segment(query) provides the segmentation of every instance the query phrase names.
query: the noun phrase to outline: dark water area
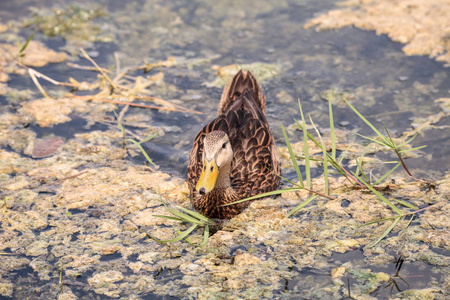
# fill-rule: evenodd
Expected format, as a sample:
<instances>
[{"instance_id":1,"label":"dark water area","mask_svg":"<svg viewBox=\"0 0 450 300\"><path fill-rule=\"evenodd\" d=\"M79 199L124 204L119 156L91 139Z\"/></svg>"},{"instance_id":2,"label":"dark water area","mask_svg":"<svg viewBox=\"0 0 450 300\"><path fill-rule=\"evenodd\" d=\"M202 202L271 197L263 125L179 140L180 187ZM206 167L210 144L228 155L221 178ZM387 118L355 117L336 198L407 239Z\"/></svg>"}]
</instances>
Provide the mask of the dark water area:
<instances>
[{"instance_id":1,"label":"dark water area","mask_svg":"<svg viewBox=\"0 0 450 300\"><path fill-rule=\"evenodd\" d=\"M302 101L303 112L312 117L322 130L329 128L328 103L323 99L326 92L337 96L334 112L334 123L361 134L374 136L372 131L346 106L339 101L343 92L352 95L351 103L381 131L384 124L395 138L412 129L413 120L438 114L442 110L434 100L450 96L450 68L425 56L405 56L402 51L403 45L393 42L386 36L354 28L317 32L313 29L303 29L305 22L316 15L334 8L337 1L270 1L254 2L224 1L219 3L204 1L101 1L83 1L76 2L81 7L102 7L109 15L97 21L100 27L114 37L111 43L95 42L86 50L100 66L113 70L116 62L115 52L119 54L123 68L140 66L144 61L161 61L173 56L183 62L173 67L163 69L164 83L159 86L149 87L152 96L171 101L203 114L167 112L132 107L126 112L126 116L146 115L145 125L152 126L164 133L142 145L161 171L184 179L192 142L198 131L215 116L223 87L207 85L218 77L212 66L259 63L279 65L278 74L260 82L267 98L267 117L278 146L285 147L280 123L288 127L300 118L297 99ZM413 143L413 147L427 145L418 157L409 157L406 161L412 172L433 179L441 179L450 168L448 156L450 147L450 118L446 116L436 123L435 127L420 133ZM442 275L426 263L405 260L399 275L404 275L369 294L379 299L388 299L403 290L428 287L432 281L442 283ZM57 272L53 267L59 263L57 257L52 255L49 265L52 270L52 281L42 280L30 266L6 275L23 288L12 297L0 297L0 299L49 299L58 295ZM77 134L98 131L118 130L113 113L107 112L103 120L90 125L85 115L74 113L70 114L71 121L49 127L41 127L34 123L26 126L40 138L56 135L68 141ZM274 290L274 298L289 298L290 292L301 293L313 287L316 282L332 285L330 270L290 267L293 278L280 280L281 288ZM0 22L19 21L30 16L29 6L42 8L65 7L72 3L63 1L3 1L0 5ZM71 67L64 63L46 65L35 70L58 81L67 82L70 77L80 81L94 81L99 73ZM398 270L394 261L388 266L367 266L362 250L357 249L343 254L335 252L327 259L332 269L346 262L394 276ZM91 270L65 283L79 299L112 299L89 288L88 278L95 272ZM42 98L29 76L11 74L7 86L18 90L32 90L32 100ZM184 277L179 270L167 268L155 273L149 270L145 274L162 284L173 284ZM64 37L48 37L37 31L34 39L41 41L49 48L57 51L68 44ZM189 286L181 285L171 294L163 295L164 291L141 294L139 299L179 299L180 290L187 290ZM0 96L0 114L17 112L21 101L11 99L10 95ZM70 92L70 88L57 86L42 80L41 85L51 94L57 95ZM103 257L99 260L110 265L123 263L121 253ZM147 162L142 154L125 158L139 167ZM70 57L70 62L89 67L91 63L80 55ZM141 69L129 73L134 76L155 76L162 70L158 69L145 74ZM289 135L291 142L302 141L302 132L292 130ZM25 40L32 32L33 28L18 28ZM290 179L297 178L294 170L286 169L283 175ZM86 210L69 209L69 213L82 217ZM206 62L191 65L185 61L206 58ZM140 129L134 122L124 128L134 132ZM448 258L449 252L438 247L434 251ZM350 287L358 281L349 274L348 281ZM127 258L135 263L137 259L134 254ZM312 170L313 176L320 176L320 171ZM70 242L78 242L78 232ZM78 91L78 96L89 92Z\"/></svg>"},{"instance_id":2,"label":"dark water area","mask_svg":"<svg viewBox=\"0 0 450 300\"><path fill-rule=\"evenodd\" d=\"M404 291L413 287L417 288L429 286L431 281L435 281L439 282L442 279L440 274L434 274L433 267L422 262L405 260L403 257L395 255L395 253L392 253L393 259L388 265L374 265L370 266L370 270L374 272L382 272L390 275L392 279L369 294L378 299L391 299L397 293ZM365 258L361 249L357 249L343 254L339 253L334 253L330 258L334 263L338 264L350 261L354 265L365 265L364 260ZM351 296L352 286L359 281L368 280L368 277L364 278L364 274L347 274L344 279L346 286L350 291Z\"/></svg>"}]
</instances>

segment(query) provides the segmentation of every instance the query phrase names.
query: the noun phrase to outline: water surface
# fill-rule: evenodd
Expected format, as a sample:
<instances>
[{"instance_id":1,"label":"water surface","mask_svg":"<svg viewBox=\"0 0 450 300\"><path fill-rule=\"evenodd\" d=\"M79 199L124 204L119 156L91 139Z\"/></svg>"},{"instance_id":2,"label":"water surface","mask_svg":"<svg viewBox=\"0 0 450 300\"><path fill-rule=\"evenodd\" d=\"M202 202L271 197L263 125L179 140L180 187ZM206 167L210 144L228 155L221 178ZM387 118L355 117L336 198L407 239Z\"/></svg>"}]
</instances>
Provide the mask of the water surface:
<instances>
[{"instance_id":1,"label":"water surface","mask_svg":"<svg viewBox=\"0 0 450 300\"><path fill-rule=\"evenodd\" d=\"M78 1L80 7L103 8L108 15L95 21L105 34L114 38L111 43L95 42L86 49L101 67L114 67L116 62L114 52L118 53L122 68L138 66L145 61L163 61L173 56L182 61L200 61L194 64L182 63L171 68L157 69L147 74L152 76L161 71L165 74L163 83L149 88L151 96L172 101L187 108L199 111L202 115L174 112L170 113L140 108L129 108L124 119L146 115L145 124L153 126L165 134L143 145L160 170L184 179L191 143L197 132L210 120L215 117L222 87L207 87L217 78L215 66L260 63L278 65L280 70L277 75L260 82L266 94L268 119L279 146L283 146L281 122L287 127L299 118L297 99L301 99L304 111L325 131L328 126L328 104L323 98L324 93L347 94L352 95L352 104L380 129L385 125L395 137L410 129L414 120L438 114L441 110L434 100L450 96L449 69L429 58L417 56L407 57L401 51L402 45L392 42L385 36L353 28L322 32L302 29L305 21L336 6L334 1L141 1L132 2L112 1ZM418 157L407 159L407 163L416 175L440 180L450 167L450 162L447 158L450 145L450 121L448 114L437 123L435 128L421 132L412 146L427 145ZM352 261L368 268L359 250L340 255L336 253L331 256L330 265L320 270L299 266L291 267L289 271L293 275L289 280L281 279L281 287L268 289L278 298L301 295L313 288L315 280L332 287L330 271L344 262ZM46 128L33 124L26 125L39 138L54 134L70 140L77 134L97 130L104 131L115 128L113 113L109 112L96 124L87 124L86 116L75 113L71 115L72 121ZM58 272L54 268L51 280L44 280L28 266L19 271L4 275L8 279L19 282L25 289L12 295L16 299L34 294L35 299L45 299L59 294L54 289ZM72 2L61 0L56 3L52 1L12 1L0 4L0 22L17 21L32 17L28 7L51 8L65 8ZM78 80L95 80L97 73L72 68L62 63L37 68L38 71L60 81L67 81L70 76ZM337 105L335 109L335 123L364 134L373 134L348 107ZM78 298L107 297L88 288L88 280L96 271L90 270L75 278L79 285L66 283ZM140 294L144 299L168 299L175 297L194 297L187 292L189 285L185 283L170 292L162 289ZM145 271L146 275L151 276L163 287L185 278L177 268L161 271ZM20 90L29 88L34 94L27 102L41 97L29 77L13 74L7 86ZM57 50L69 44L63 37L48 37L36 31L35 39L43 42L47 47ZM444 270L433 271L427 263L406 263L403 270L427 276L434 272L440 273ZM0 95L1 113L15 112L21 103ZM431 281L414 279L400 289L430 287ZM69 88L59 87L43 82L44 89L69 93ZM374 297L389 298L392 293L381 288L371 293ZM119 255L108 257L108 266L125 264ZM137 166L145 164L145 159L141 154L127 159ZM72 55L71 60L81 65L90 66L90 62L78 55ZM29 27L17 29L24 38L28 37L35 29ZM58 264L57 256L50 254L47 260L53 268ZM395 273L393 267L376 267L377 272ZM293 142L301 140L301 133L297 131L289 134ZM270 246L257 247L257 253L271 253ZM136 123L130 122L126 128L132 131L140 130ZM442 275L435 275L434 279L443 285ZM133 71L133 76L147 76L141 71ZM136 262L139 255L134 253L128 260ZM99 217L107 219L115 216L106 214ZM386 255L396 255L391 248ZM270 294L258 294L263 298ZM245 251L252 247L245 245ZM176 254L183 257L186 253Z\"/></svg>"}]
</instances>

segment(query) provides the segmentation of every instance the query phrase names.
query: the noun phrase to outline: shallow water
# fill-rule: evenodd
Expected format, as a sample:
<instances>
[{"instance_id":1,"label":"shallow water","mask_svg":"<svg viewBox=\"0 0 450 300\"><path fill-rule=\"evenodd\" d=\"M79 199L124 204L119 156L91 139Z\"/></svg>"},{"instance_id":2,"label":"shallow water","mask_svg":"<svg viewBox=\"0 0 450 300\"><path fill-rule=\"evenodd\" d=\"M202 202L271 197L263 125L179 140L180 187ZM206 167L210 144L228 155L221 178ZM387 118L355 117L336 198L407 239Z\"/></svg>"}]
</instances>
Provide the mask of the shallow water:
<instances>
[{"instance_id":1,"label":"shallow water","mask_svg":"<svg viewBox=\"0 0 450 300\"><path fill-rule=\"evenodd\" d=\"M200 128L215 115L221 88L204 88L203 83L213 80L214 74L211 65L242 64L256 62L275 63L283 66L280 75L262 83L268 99L268 117L277 140L282 138L279 124L289 125L299 116L295 99L301 99L304 108L320 125L327 126L326 102L320 100L320 93L332 89L357 94L353 103L359 110L379 127L386 125L395 136L411 128L411 120L440 112L433 100L449 96L450 90L449 72L442 64L425 57L406 57L400 52L402 45L390 41L386 36L377 36L373 33L351 28L319 33L301 28L305 21L321 11L333 8L333 1L315 1L268 2L261 8L250 8L252 2L233 2L229 5L195 2L190 5L174 2L136 2L126 5L99 1L110 14L106 31L112 33L116 39L114 43L97 44L89 51L100 53L95 59L100 64L114 64L113 51L120 51L124 66L138 65L144 60L163 60L170 56L179 56L187 58L201 58L215 53L221 56L208 63L190 69L178 68L165 70L165 82L175 85L176 90L154 95L166 99L183 99L187 91L202 100L183 101L187 107L205 113L201 116L174 113L168 114L136 108L131 109L129 113L142 113L150 115L153 126L170 126L183 124L183 128L177 132L167 132L163 139L155 139L155 144L145 147L165 171L176 170L182 176L186 167L186 160L191 141ZM440 149L447 149L449 145L449 130L422 133L416 140L415 145L428 144L423 153L432 155L432 159L411 159L410 164L422 172L433 171L432 176L442 176L449 167L448 161ZM47 66L38 70L57 80L65 80L69 77L80 78L94 74L68 68L62 64ZM361 134L371 134L348 108L336 108L335 113L336 124L346 120L350 130L363 128ZM6 8L1 17L6 21L19 15L27 16L28 1L23 7L19 4ZM56 49L64 43L59 37L49 39L38 35L48 45ZM176 151L166 151L181 140L185 140L186 144ZM23 85L23 78L11 81L10 86ZM447 116L435 125L448 126L449 121ZM171 25L177 17L182 19L182 25ZM44 82L44 88L55 88L51 84ZM29 86L33 87L31 79L25 78ZM24 30L24 35L32 31L28 28ZM163 26L168 26L167 32L162 31ZM88 64L83 58L80 63L84 65ZM152 43L153 39L158 41L157 46ZM144 11L151 8L155 11Z\"/></svg>"},{"instance_id":2,"label":"shallow water","mask_svg":"<svg viewBox=\"0 0 450 300\"><path fill-rule=\"evenodd\" d=\"M177 104L204 113L200 115L174 112L169 113L139 108L130 108L126 114L127 118L147 116L142 122L160 129L164 134L143 145L160 170L184 179L192 139L205 123L215 116L222 87L206 87L217 78L213 65L248 64L256 62L279 65L279 74L260 82L268 100L267 114L275 139L283 147L283 139L280 123L289 126L299 117L297 99L301 99L303 108L324 131L328 126L328 104L320 98L325 91L351 94L353 105L380 129L385 125L395 137L410 129L413 120L438 114L441 110L434 100L450 96L450 69L427 57L407 57L401 51L402 46L374 33L351 28L322 32L302 29L305 22L317 14L334 8L336 1L249 1L138 1L129 3L104 0L94 4L89 1L78 1L80 7L103 7L109 16L95 21L105 33L113 36L113 43L97 42L86 49L101 67L115 66L114 52L119 52L122 67L138 66L144 61L161 61L173 56L185 61L200 60L196 64L182 63L170 68L153 70L148 75L155 75L162 70L164 74L164 83L149 88L152 96L167 100L174 100ZM407 159L407 164L418 177L441 179L449 169L448 150L450 146L450 118L447 113L433 129L422 132L414 141L413 146L429 145L421 151L421 156ZM77 113L70 114L72 121L44 128L33 123L26 126L41 138L53 134L70 141L76 134L115 129L113 113L108 112L102 122L87 126L87 116ZM315 282L323 282L324 286L332 284L328 267L321 270L294 267L291 278L281 280L280 287L272 288L274 297L285 298L313 287ZM36 300L57 295L57 291L46 292L55 288L56 269L52 271L52 280L45 281L28 267L5 277L14 281L18 280L25 289L12 295L17 299L30 293L37 283ZM61 0L56 4L52 1L17 1L0 4L0 19L2 23L31 17L28 6L64 8L70 2ZM169 267L162 272L144 271L162 285L166 284L169 288L143 293L144 299L169 299L182 295L189 285L182 286L170 292L170 284L187 276ZM84 81L94 80L98 74L68 67L64 62L35 69L59 81L67 81L69 77ZM335 123L367 135L373 134L349 108L337 105L335 109ZM76 280L84 285L70 287L79 298L107 297L86 288L95 270L89 270ZM407 262L403 267L406 271L427 276L433 272L439 273L433 280L441 284L443 269L437 271L422 262ZM29 77L12 74L8 86L19 90L27 88L33 90L33 100L41 97ZM343 254L333 254L330 259L332 269L347 261L369 268L360 256L356 259L353 251ZM34 39L42 41L46 46L55 50L68 44L63 37L47 37L38 32ZM1 113L15 112L20 104L0 95ZM429 287L429 280L408 280L409 286L402 289ZM389 287L377 289L372 296L386 299L390 297ZM43 87L48 91L70 91L69 88L57 87L42 81ZM141 154L127 159L137 166L144 165L145 159ZM72 60L81 65L90 66L89 62L80 56L72 56ZM391 267L373 267L376 272L394 273ZM30 28L19 29L20 36L27 37L34 31ZM124 264L117 252L106 259ZM292 142L301 140L301 133L297 131L291 136ZM131 120L126 128L132 131L140 130ZM56 254L47 260L54 266L58 263ZM127 259L132 262L137 262L137 253ZM143 75L142 71L134 71L133 76ZM296 175L287 169L290 179ZM391 248L388 255L396 255ZM68 210L73 216L78 211ZM41 236L45 230L36 230ZM101 219L110 217L107 213ZM448 257L448 251L441 254Z\"/></svg>"}]
</instances>

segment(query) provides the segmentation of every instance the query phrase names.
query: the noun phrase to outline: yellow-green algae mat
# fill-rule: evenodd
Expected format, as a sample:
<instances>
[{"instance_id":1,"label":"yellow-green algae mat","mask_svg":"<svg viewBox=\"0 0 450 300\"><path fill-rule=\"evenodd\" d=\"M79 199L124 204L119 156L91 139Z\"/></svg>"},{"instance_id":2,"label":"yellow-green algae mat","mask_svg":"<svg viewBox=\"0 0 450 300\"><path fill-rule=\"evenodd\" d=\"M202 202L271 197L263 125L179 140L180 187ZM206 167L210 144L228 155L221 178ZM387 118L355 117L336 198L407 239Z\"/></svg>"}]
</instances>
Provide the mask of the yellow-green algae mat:
<instances>
[{"instance_id":1,"label":"yellow-green algae mat","mask_svg":"<svg viewBox=\"0 0 450 300\"><path fill-rule=\"evenodd\" d=\"M418 299L445 299L450 284L448 256L436 253L433 249L450 250L449 213L450 174L438 183L437 191L424 192L419 185L396 178L388 187L393 197L405 197L418 207L441 202L414 219L415 224L403 230L408 220L401 221L392 234L374 247L368 247L391 223L358 228L372 219L392 216L392 211L377 201L375 196L347 188L343 179L330 179L331 190L338 195L338 200L318 200L294 217L286 218L286 214L308 195L299 193L256 201L239 216L223 224L223 228L214 234L203 249L181 241L168 245L161 245L147 238L142 229L161 239L174 237L173 222L152 216L167 213L160 200L188 207L188 191L183 179L135 165L122 159L121 131L95 131L76 135L62 146L55 155L38 160L0 149L0 187L2 194L0 209L0 249L1 254L0 295L26 298L33 289L24 287L41 282L45 287L45 296L56 299L77 299L80 290L85 292L87 298L97 294L128 299L137 299L148 294L169 295L180 297L251 299L281 297L286 282L291 282L285 296L301 295L307 298L340 298L347 293L346 277L367 274L351 285L351 295L356 299L376 299L368 294L387 284L393 274L371 271L370 267L382 267L395 261L394 255L399 255L422 268L427 265L431 266L433 276L442 278L439 285L435 279L424 278L425 286L398 294L408 298L409 293ZM335 264L330 259L332 253L350 253L362 249L363 259ZM322 279L300 275L303 268L317 270ZM7 275L28 268L27 274L12 282ZM321 177L312 182L318 190L324 184ZM200 232L190 239L198 244L203 238ZM62 289L58 286L61 278Z\"/></svg>"}]
</instances>

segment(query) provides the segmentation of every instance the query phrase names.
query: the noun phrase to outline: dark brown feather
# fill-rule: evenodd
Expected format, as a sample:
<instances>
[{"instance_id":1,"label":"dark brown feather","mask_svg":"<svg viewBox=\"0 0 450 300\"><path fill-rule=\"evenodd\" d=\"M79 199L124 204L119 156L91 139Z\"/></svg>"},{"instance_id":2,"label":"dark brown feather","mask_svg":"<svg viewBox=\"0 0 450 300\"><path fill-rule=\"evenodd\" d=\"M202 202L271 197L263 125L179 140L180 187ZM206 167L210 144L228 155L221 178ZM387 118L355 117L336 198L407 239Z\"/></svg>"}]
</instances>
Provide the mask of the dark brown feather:
<instances>
[{"instance_id":1,"label":"dark brown feather","mask_svg":"<svg viewBox=\"0 0 450 300\"><path fill-rule=\"evenodd\" d=\"M268 124L264 114L265 110L265 97L259 85L254 77L249 71L245 72L241 70L237 73L229 84L225 87L219 107L219 116L204 127L196 136L189 159L187 178L193 207L206 216L213 218L228 219L238 214L249 205L249 201L229 206L220 206L235 201L262 193L278 189L280 179L276 174L281 174L280 159ZM196 184L201 174L203 149L203 141L206 135L215 130L222 130L228 135L234 154L230 170L230 178L232 191L216 188L205 195L201 195L195 191Z\"/></svg>"}]
</instances>

